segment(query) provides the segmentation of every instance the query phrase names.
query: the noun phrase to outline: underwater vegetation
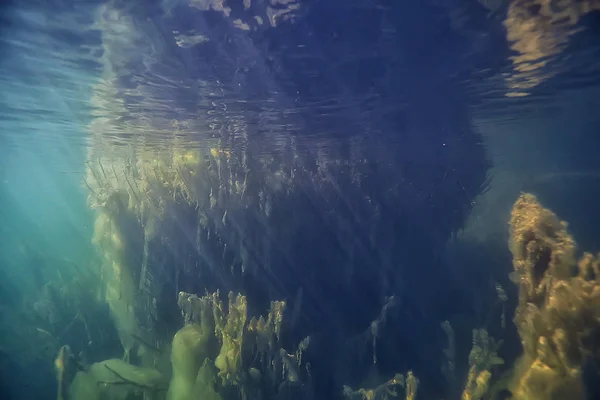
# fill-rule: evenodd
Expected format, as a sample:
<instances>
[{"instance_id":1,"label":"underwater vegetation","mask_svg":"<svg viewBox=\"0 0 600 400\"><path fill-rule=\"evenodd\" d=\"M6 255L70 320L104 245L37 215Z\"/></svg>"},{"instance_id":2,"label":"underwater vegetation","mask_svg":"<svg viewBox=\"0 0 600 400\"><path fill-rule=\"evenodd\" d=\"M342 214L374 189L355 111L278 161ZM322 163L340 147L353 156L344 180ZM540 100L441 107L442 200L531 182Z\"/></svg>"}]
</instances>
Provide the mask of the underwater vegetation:
<instances>
[{"instance_id":1,"label":"underwater vegetation","mask_svg":"<svg viewBox=\"0 0 600 400\"><path fill-rule=\"evenodd\" d=\"M249 319L263 315L273 302L285 301L288 323L278 343L289 352L310 335L310 346L302 360L311 364L311 384L322 399L342 396L341 388L376 387L399 373L419 377L424 369L444 379L438 366L444 355L433 349L394 357L395 352L422 340L420 332L431 332L431 342L438 341L439 320L422 317L436 311L434 296L449 292L442 279L425 285L431 275L441 273L438 261L449 237L460 228L476 196L486 188L487 161L481 138L471 126L469 108L456 84L444 81L434 84L433 76L449 73L437 60L447 58L430 49L440 36L427 32L415 45L409 32L433 19L444 27L449 22L429 4L419 3L410 17L401 6L363 8L343 1L334 6L323 2L278 2L278 11L292 9L273 20L262 17L267 3L234 1L218 2L174 2L165 18L143 7L125 7L117 0L100 7L95 24L102 36L102 80L94 87L92 102L102 114L90 123L86 183L90 205L98 211L95 236L103 260L102 271L120 340L130 363L155 356L137 337L156 348L170 344L179 321L178 294L235 293L245 296ZM177 37L158 41L151 39L177 30ZM128 146L119 146L119 131L126 134ZM411 329L399 329L406 317L411 318ZM424 71L417 65L429 65L437 71ZM170 103L174 112L155 104ZM170 79L183 85L164 85ZM397 340L388 339L397 331Z\"/></svg>"},{"instance_id":2,"label":"underwater vegetation","mask_svg":"<svg viewBox=\"0 0 600 400\"><path fill-rule=\"evenodd\" d=\"M124 350L122 356L89 364L72 354L68 345L61 346L55 362L58 385L58 399L214 399L322 398L315 390L316 375L311 363L329 354L312 354L312 335L292 344L286 339L293 328L293 310L289 310L286 301L272 301L265 315L255 314L249 310L247 296L229 291L226 302L218 290L201 296L180 291L177 298L180 326L167 343L154 332L146 332L147 341L140 339L141 327L134 323L122 327L120 308L129 308L126 302L110 302L111 291L106 290L107 301ZM456 354L455 337L451 324L444 320L440 326L447 336L447 348L443 350L445 376L460 381L460 390L446 393L442 398L467 400L482 399L549 400L566 398L587 399L584 368L599 361L598 338L600 323L600 257L585 252L577 261L575 242L567 230L567 224L541 205L532 194L523 194L516 201L511 212L509 247L513 257L512 279L518 288L518 299L513 321L522 343L521 355L514 360L504 360L497 354L504 341L492 337L482 328L472 329L472 346L469 354ZM340 385L336 398L357 399L421 399L425 383L411 370L369 380L374 385L356 388L346 384ZM370 330L377 330L395 304L393 297L387 301L378 318L373 321ZM103 279L104 285L112 285L124 276L120 273ZM111 240L113 252L126 247L121 240ZM116 263L118 252L106 259ZM132 213L133 208L124 208L119 212ZM379 333L373 332L373 347ZM99 219L108 218L101 213Z\"/></svg>"},{"instance_id":3,"label":"underwater vegetation","mask_svg":"<svg viewBox=\"0 0 600 400\"><path fill-rule=\"evenodd\" d=\"M567 224L559 219L550 211L542 207L533 195L523 195L516 202L511 213L510 228L510 249L513 255L513 264L519 288L519 300L514 319L523 347L523 355L516 365L511 387L515 399L556 399L563 398L586 399L583 372L584 365L599 354L597 346L600 323L600 255L585 253L577 262L574 240L567 231Z\"/></svg>"},{"instance_id":4,"label":"underwater vegetation","mask_svg":"<svg viewBox=\"0 0 600 400\"><path fill-rule=\"evenodd\" d=\"M487 162L482 139L471 125L470 106L459 86L438 76L460 74L444 62L454 57L455 65L467 65L459 44L448 53L430 50L460 22L446 15L440 2L417 2L415 14L395 5L365 8L358 2L342 10L316 1L312 7L296 7L298 2L281 0L278 14L261 2L198 1L168 3L168 17L156 17L156 9L114 0L99 8L95 28L101 43L101 79L94 86L92 101L97 116L90 122L85 187L95 218L92 241L100 261L45 281L41 273L35 277L36 293L2 309L2 370L39 371L53 368L57 400L98 399L413 399L589 399L590 382L598 376L599 258L586 253L577 261L575 243L564 222L526 193L515 202L509 227L514 287L496 285L491 291L492 303L479 302L495 322L447 317L465 309L455 283L439 261L449 240L460 230L478 195L486 189ZM530 16L529 2L514 1L508 13L533 28L530 36L506 27L517 56L511 65L520 81L507 79L508 96L524 96L548 77L528 73L535 57L555 54L558 50L542 52L523 44L543 33L544 21L564 21L547 15L548 6ZM522 342L522 350L507 350L512 335ZM436 28L416 38L413 33L428 23ZM237 18L242 8L252 8L249 18ZM579 14L564 27L570 31ZM549 43L560 50L564 41ZM34 272L44 270L33 260ZM181 31L182 18L190 25Z\"/></svg>"}]
</instances>

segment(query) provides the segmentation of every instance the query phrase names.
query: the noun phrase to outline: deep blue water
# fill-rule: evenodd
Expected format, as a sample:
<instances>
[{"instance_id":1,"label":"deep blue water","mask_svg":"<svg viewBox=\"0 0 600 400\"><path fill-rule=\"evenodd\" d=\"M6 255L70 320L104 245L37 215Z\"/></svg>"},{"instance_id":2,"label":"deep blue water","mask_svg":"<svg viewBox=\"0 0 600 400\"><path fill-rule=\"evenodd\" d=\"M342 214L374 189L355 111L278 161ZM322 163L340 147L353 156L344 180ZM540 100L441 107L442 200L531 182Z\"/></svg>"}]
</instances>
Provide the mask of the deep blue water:
<instances>
[{"instance_id":1,"label":"deep blue water","mask_svg":"<svg viewBox=\"0 0 600 400\"><path fill-rule=\"evenodd\" d=\"M2 10L0 33L0 314L1 398L54 398L62 386L64 398L94 398L73 389L83 376L92 376L91 392L111 398L195 398L172 394L171 341L185 322L177 302L179 291L201 295L219 290L224 302L229 291L246 295L248 318L266 315L272 301L286 300L282 334L260 360L246 338L233 385L225 374L215 375L217 391L222 398L293 398L367 398L343 388L380 388L374 398L382 398L393 374L413 371L419 380L418 399L459 399L467 381L473 329L486 329L489 335L504 342L497 352L505 364L491 367L490 389L483 398L501 398L502 383L523 354L519 332L512 322L520 291L508 276L513 270L508 244L510 209L521 192L530 192L568 224L580 252L600 252L599 78L600 74L599 8L594 1L453 1L181 0L137 2L117 1L16 2ZM115 358L159 372L163 381L155 384L101 383L125 378L107 374L102 361ZM588 398L596 396L597 346L589 345L590 355L580 363ZM454 330L452 369L449 373L448 338L440 324L448 320ZM55 358L65 344L70 348L69 369L56 367ZM311 341L302 359L291 357L307 335ZM597 327L590 322L591 343L597 343ZM218 370L217 353L205 357ZM507 296L500 301L498 285Z\"/></svg>"}]
</instances>

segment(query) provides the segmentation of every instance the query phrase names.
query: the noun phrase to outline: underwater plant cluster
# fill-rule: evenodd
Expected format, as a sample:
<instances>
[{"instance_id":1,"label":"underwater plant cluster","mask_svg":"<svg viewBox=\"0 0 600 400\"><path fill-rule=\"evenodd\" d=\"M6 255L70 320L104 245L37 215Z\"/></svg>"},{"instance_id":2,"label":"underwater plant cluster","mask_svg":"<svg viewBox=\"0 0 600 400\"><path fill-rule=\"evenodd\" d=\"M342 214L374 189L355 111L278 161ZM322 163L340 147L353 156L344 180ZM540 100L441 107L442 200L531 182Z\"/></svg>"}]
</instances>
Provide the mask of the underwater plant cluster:
<instances>
[{"instance_id":1,"label":"underwater plant cluster","mask_svg":"<svg viewBox=\"0 0 600 400\"><path fill-rule=\"evenodd\" d=\"M595 2L505 1L418 1L408 12L404 2L377 1L209 0L132 2L111 0L95 4L91 27L75 40L90 44L99 79L92 81L82 182L91 219L89 260L79 264L23 245L18 251L32 280L16 291L0 275L0 349L2 376L16 377L11 384L26 397L65 400L259 400L263 399L436 400L590 400L600 393L600 255L578 250L567 224L529 192L511 198L510 218L501 226L501 248L478 255L462 230L490 184L493 166L482 134L473 126L471 88L457 83L477 66L477 55L485 54L514 73L499 74L504 97L524 98L554 76L544 68L545 58L560 54L582 18L599 8ZM6 194L0 187L2 208L20 208ZM500 36L511 58L492 45ZM12 227L1 225L2 234L10 235Z\"/></svg>"}]
</instances>

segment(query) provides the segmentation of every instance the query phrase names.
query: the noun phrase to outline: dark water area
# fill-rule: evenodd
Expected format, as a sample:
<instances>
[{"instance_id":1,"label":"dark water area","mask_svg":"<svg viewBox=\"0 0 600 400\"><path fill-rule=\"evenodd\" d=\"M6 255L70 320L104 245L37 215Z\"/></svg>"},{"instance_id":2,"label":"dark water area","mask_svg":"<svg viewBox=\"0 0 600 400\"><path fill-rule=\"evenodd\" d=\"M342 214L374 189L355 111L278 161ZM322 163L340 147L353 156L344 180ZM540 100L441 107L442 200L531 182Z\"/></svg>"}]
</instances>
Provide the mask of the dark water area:
<instances>
[{"instance_id":1,"label":"dark water area","mask_svg":"<svg viewBox=\"0 0 600 400\"><path fill-rule=\"evenodd\" d=\"M3 7L0 21L0 397L8 399L460 399L594 399L600 395L600 257L600 156L600 30L600 6L594 1L504 0L397 1L231 0L97 1L14 2Z\"/></svg>"}]
</instances>

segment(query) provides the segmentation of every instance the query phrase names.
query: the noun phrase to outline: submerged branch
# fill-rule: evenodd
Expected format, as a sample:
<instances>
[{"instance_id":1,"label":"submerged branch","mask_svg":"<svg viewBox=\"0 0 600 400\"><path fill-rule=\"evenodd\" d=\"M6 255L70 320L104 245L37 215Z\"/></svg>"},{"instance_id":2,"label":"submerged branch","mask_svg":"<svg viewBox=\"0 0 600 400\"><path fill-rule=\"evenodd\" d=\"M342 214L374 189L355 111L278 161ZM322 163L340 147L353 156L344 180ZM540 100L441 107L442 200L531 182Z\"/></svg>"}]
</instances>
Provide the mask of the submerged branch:
<instances>
[{"instance_id":1,"label":"submerged branch","mask_svg":"<svg viewBox=\"0 0 600 400\"><path fill-rule=\"evenodd\" d=\"M139 388L143 390L158 391L166 391L166 388L149 386L131 380L124 377L114 370L107 365L103 366L120 379L121 381L110 382L106 381L101 382L99 381L96 383L101 384L122 385L129 384L135 387Z\"/></svg>"}]
</instances>

